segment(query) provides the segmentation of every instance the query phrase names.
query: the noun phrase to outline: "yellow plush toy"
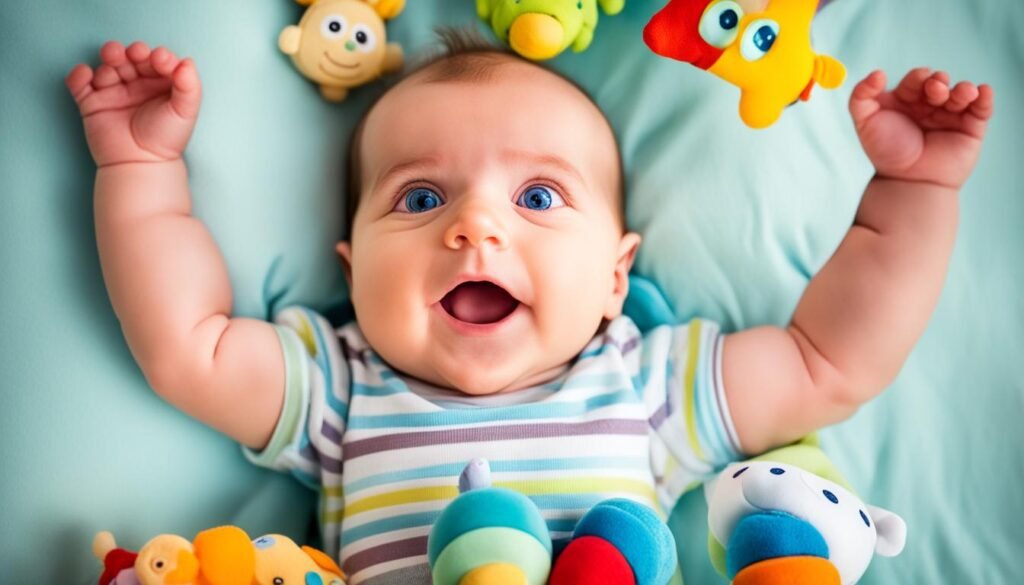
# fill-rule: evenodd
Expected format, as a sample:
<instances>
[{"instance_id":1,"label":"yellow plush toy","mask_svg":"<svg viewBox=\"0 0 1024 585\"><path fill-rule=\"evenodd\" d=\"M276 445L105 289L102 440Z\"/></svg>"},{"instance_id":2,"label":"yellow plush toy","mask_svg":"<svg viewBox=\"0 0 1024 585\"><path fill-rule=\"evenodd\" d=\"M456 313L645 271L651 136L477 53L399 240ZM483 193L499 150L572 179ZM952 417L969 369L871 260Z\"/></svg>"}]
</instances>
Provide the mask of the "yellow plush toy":
<instances>
[{"instance_id":1,"label":"yellow plush toy","mask_svg":"<svg viewBox=\"0 0 1024 585\"><path fill-rule=\"evenodd\" d=\"M265 535L252 540L238 527L224 526L200 532L192 542L175 535L160 535L150 540L136 553L119 548L110 532L100 532L94 539L93 552L104 564L104 571L99 580L99 585L281 585L285 584L314 585L345 585L343 572L329 556L311 547L300 547L283 535Z\"/></svg>"},{"instance_id":2,"label":"yellow plush toy","mask_svg":"<svg viewBox=\"0 0 1024 585\"><path fill-rule=\"evenodd\" d=\"M325 100L340 103L346 98L350 89L369 83L384 74L401 70L403 63L402 47L394 43L387 43L384 21L396 17L404 7L404 0L295 0L300 4L309 6L298 24L286 27L279 35L278 44L281 51L290 56L297 69L306 77L318 84Z\"/></svg>"}]
</instances>

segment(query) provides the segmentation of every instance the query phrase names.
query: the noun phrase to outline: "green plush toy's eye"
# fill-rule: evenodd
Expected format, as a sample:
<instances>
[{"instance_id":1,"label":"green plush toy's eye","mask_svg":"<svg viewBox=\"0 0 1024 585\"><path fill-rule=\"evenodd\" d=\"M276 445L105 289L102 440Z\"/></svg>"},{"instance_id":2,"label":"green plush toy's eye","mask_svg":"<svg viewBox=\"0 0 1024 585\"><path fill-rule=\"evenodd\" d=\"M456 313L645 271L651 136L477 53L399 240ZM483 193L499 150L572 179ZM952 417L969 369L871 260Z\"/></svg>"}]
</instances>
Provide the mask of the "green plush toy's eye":
<instances>
[{"instance_id":1,"label":"green plush toy's eye","mask_svg":"<svg viewBox=\"0 0 1024 585\"><path fill-rule=\"evenodd\" d=\"M745 14L739 4L731 0L724 0L709 7L702 16L699 26L699 34L704 41L716 48L724 49L734 42L738 33L739 24Z\"/></svg>"},{"instance_id":2,"label":"green plush toy's eye","mask_svg":"<svg viewBox=\"0 0 1024 585\"><path fill-rule=\"evenodd\" d=\"M321 24L321 33L323 37L329 40L337 40L341 38L347 29L347 23L343 16L332 14L325 17Z\"/></svg>"},{"instance_id":3,"label":"green plush toy's eye","mask_svg":"<svg viewBox=\"0 0 1024 585\"><path fill-rule=\"evenodd\" d=\"M761 19L753 22L745 30L740 47L741 54L744 59L751 62L761 59L770 51L777 39L780 27L778 23L769 19Z\"/></svg>"}]
</instances>

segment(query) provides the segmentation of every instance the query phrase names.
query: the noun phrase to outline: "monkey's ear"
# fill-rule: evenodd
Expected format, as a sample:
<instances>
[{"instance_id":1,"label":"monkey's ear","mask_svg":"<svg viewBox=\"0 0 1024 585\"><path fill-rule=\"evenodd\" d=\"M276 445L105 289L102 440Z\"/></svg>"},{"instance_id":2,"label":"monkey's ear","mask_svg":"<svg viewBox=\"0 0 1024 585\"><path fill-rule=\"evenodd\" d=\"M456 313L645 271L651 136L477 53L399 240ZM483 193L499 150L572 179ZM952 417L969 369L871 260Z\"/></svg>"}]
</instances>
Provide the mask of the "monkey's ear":
<instances>
[{"instance_id":1,"label":"monkey's ear","mask_svg":"<svg viewBox=\"0 0 1024 585\"><path fill-rule=\"evenodd\" d=\"M289 56L298 53L301 44L302 30L298 25L290 25L283 29L280 34L278 40L278 46L281 51Z\"/></svg>"}]
</instances>

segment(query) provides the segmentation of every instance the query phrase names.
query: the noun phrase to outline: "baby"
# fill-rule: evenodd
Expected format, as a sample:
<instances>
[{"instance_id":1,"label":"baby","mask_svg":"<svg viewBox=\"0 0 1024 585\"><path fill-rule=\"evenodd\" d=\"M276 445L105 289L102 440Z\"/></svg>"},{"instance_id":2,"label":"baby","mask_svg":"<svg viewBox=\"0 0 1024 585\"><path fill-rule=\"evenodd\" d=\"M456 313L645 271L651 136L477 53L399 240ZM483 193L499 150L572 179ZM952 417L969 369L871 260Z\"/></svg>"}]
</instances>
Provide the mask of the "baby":
<instances>
[{"instance_id":1,"label":"baby","mask_svg":"<svg viewBox=\"0 0 1024 585\"><path fill-rule=\"evenodd\" d=\"M787 327L760 327L726 335L711 321L659 327L643 335L621 311L640 236L625 229L620 157L612 129L599 109L572 81L510 54L455 37L444 54L402 79L371 108L355 134L351 156L350 232L338 246L358 321L335 330L324 318L302 307L285 310L272 323L232 316L232 294L224 262L207 228L191 215L186 166L182 158L200 108L200 82L193 61L142 44L105 43L97 70L80 63L67 76L98 169L95 187L96 230L105 281L131 350L154 389L170 403L246 445L251 460L290 472L320 492L324 547L339 557L353 584L430 583L425 554L427 535L440 510L456 496L459 471L474 456L490 460L495 483L529 495L542 511L557 543L566 541L580 515L602 499L623 496L667 511L685 490L733 460L764 451L846 418L892 381L924 328L940 293L956 232L958 191L976 162L993 106L992 89L963 82L951 88L947 74L915 68L890 92L883 72L874 72L854 88L849 109L866 154L876 167L851 228L833 257L811 281Z\"/></svg>"}]
</instances>

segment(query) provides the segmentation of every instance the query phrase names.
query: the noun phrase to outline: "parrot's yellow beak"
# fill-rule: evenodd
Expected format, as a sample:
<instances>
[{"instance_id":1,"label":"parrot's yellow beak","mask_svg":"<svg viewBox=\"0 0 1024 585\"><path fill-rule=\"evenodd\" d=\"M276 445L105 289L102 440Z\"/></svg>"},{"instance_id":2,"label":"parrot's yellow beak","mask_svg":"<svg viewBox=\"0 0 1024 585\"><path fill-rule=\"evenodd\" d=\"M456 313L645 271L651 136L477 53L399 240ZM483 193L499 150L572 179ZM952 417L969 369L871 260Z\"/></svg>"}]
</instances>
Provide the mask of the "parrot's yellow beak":
<instances>
[{"instance_id":1,"label":"parrot's yellow beak","mask_svg":"<svg viewBox=\"0 0 1024 585\"><path fill-rule=\"evenodd\" d=\"M476 568L469 572L460 580L459 585L527 585L528 581L524 573L517 566L507 563L491 563Z\"/></svg>"},{"instance_id":2,"label":"parrot's yellow beak","mask_svg":"<svg viewBox=\"0 0 1024 585\"><path fill-rule=\"evenodd\" d=\"M199 561L193 553L187 550L180 550L178 553L177 564L175 569L166 575L164 582L167 585L191 585L197 579L199 572Z\"/></svg>"},{"instance_id":3,"label":"parrot's yellow beak","mask_svg":"<svg viewBox=\"0 0 1024 585\"><path fill-rule=\"evenodd\" d=\"M514 20L509 33L509 42L512 48L519 54L529 59L536 60L545 60L554 57L562 50L565 34L561 23L553 17L545 14L535 13L526 13L519 16Z\"/></svg>"}]
</instances>

